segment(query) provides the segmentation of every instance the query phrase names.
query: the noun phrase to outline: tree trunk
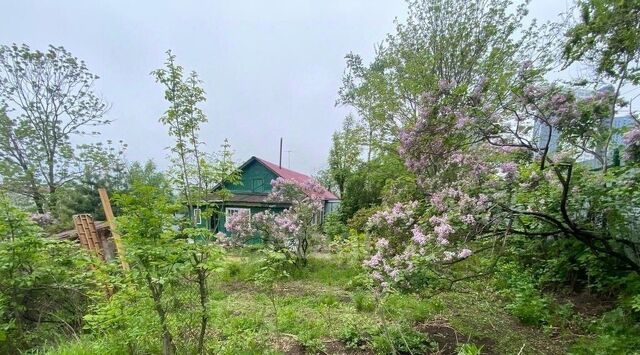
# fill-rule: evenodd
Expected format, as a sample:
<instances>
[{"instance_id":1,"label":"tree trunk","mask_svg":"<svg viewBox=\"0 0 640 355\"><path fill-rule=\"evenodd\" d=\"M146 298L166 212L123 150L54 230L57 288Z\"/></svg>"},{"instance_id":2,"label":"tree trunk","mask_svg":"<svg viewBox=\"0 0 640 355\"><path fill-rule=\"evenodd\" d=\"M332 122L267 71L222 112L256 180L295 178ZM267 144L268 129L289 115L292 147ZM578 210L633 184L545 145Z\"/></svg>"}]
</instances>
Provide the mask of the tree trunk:
<instances>
[{"instance_id":1,"label":"tree trunk","mask_svg":"<svg viewBox=\"0 0 640 355\"><path fill-rule=\"evenodd\" d=\"M198 354L205 354L204 347L204 342L206 330L208 322L208 308L207 304L208 300L208 295L206 275L206 270L203 268L199 268L197 272L198 274L198 280L200 297L201 309L201 324L199 336L198 341Z\"/></svg>"},{"instance_id":2,"label":"tree trunk","mask_svg":"<svg viewBox=\"0 0 640 355\"><path fill-rule=\"evenodd\" d=\"M162 294L162 286L158 286L154 285L152 280L149 274L147 274L146 277L149 289L150 289L154 303L154 307L159 318L162 330L162 351L163 355L172 355L176 353L176 348L173 342L172 336L168 328L166 318L166 312L161 302Z\"/></svg>"}]
</instances>

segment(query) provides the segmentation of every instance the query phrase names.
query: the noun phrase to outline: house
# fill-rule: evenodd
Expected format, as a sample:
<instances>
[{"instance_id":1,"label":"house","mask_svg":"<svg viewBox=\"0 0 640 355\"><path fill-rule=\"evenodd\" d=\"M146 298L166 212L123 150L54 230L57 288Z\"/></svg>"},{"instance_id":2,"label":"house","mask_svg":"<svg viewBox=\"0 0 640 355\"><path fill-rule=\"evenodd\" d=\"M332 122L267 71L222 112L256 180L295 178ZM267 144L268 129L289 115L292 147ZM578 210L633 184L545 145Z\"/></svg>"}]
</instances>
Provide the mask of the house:
<instances>
[{"instance_id":1,"label":"house","mask_svg":"<svg viewBox=\"0 0 640 355\"><path fill-rule=\"evenodd\" d=\"M241 178L238 184L225 184L221 186L216 186L213 191L206 199L209 204L215 206L218 212L208 217L198 209L194 209L194 217L198 227L208 228L214 232L225 232L225 217L243 210L249 210L252 215L269 209L275 212L280 212L289 207L291 203L269 200L269 194L272 190L271 181L279 177L304 182L312 178L304 174L289 169L283 168L277 164L253 156L239 167ZM327 214L337 210L340 203L339 198L326 189L323 195L323 212L319 218L321 222Z\"/></svg>"}]
</instances>

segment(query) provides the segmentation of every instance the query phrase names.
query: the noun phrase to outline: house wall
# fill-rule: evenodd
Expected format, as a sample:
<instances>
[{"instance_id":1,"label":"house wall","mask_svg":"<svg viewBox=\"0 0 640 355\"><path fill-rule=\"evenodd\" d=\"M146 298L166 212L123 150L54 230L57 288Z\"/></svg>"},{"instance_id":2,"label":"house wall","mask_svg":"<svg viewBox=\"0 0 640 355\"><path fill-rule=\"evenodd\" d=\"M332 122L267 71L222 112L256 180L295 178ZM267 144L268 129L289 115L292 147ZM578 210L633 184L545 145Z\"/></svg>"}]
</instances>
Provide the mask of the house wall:
<instances>
[{"instance_id":1,"label":"house wall","mask_svg":"<svg viewBox=\"0 0 640 355\"><path fill-rule=\"evenodd\" d=\"M226 189L233 192L241 192L248 193L252 192L261 193L267 193L271 192L271 181L278 177L271 171L256 161L253 161L243 169L243 172L241 176L241 182L237 184L225 184Z\"/></svg>"},{"instance_id":2,"label":"house wall","mask_svg":"<svg viewBox=\"0 0 640 355\"><path fill-rule=\"evenodd\" d=\"M226 233L227 231L224 225L226 221L226 208L249 208L251 212L251 215L268 210L270 210L275 213L280 213L286 208L282 207L268 207L246 206L230 204L225 206L223 210L218 215L219 222L218 225L218 231L221 232Z\"/></svg>"}]
</instances>

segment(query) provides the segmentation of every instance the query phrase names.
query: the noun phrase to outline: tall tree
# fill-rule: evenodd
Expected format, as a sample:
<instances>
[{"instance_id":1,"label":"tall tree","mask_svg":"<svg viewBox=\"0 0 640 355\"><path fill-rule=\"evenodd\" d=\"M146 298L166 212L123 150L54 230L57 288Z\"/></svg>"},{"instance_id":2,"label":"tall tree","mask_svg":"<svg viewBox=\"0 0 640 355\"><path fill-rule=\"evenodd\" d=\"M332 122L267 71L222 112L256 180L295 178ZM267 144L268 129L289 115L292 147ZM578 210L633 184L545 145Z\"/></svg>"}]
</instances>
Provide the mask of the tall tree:
<instances>
[{"instance_id":1,"label":"tall tree","mask_svg":"<svg viewBox=\"0 0 640 355\"><path fill-rule=\"evenodd\" d=\"M329 172L336 183L338 188L339 196L344 196L346 182L349 177L358 166L360 162L361 149L364 139L364 132L363 127L358 124L350 114L344 119L342 130L335 132L332 138L332 146L329 153Z\"/></svg>"},{"instance_id":2,"label":"tall tree","mask_svg":"<svg viewBox=\"0 0 640 355\"><path fill-rule=\"evenodd\" d=\"M386 40L378 47L375 59L367 66L359 55L351 53L346 56L347 66L340 91L338 103L355 107L367 133L368 157L382 150L396 150L388 143L394 141L397 134L405 125L415 122L418 116L420 98L423 93L454 86L465 86L480 80L489 80L504 84L517 71L518 61L524 52L523 47L533 46L531 28L523 28L523 19L527 13L524 4L514 8L511 0L410 0L408 17L405 23L398 23L394 34L388 35ZM521 35L516 38L517 31Z\"/></svg>"},{"instance_id":3,"label":"tall tree","mask_svg":"<svg viewBox=\"0 0 640 355\"><path fill-rule=\"evenodd\" d=\"M567 66L575 62L580 61L594 68L597 75L606 81L613 84L613 95L610 103L609 118L606 126L601 128L609 133L606 138L598 147L598 151L595 155L600 161L605 172L608 168L614 154L610 153L613 135L617 133L614 127L614 119L620 104L621 91L626 84L636 85L640 84L640 2L633 0L610 1L606 0L583 0L578 2L580 14L578 21L566 33L567 40L565 44L563 55Z\"/></svg>"},{"instance_id":4,"label":"tall tree","mask_svg":"<svg viewBox=\"0 0 640 355\"><path fill-rule=\"evenodd\" d=\"M0 114L0 172L5 189L31 197L39 212L56 209L56 193L60 187L68 183L81 174L83 162L76 151L78 147L71 142L73 135L98 133L84 131L110 122L103 117L109 106L94 93L94 84L98 77L90 72L85 64L62 47L50 46L46 52L31 49L26 45L14 45L0 47L0 106L5 107L5 113Z\"/></svg>"},{"instance_id":5,"label":"tall tree","mask_svg":"<svg viewBox=\"0 0 640 355\"><path fill-rule=\"evenodd\" d=\"M219 253L216 247L206 242L212 239L211 231L197 227L195 208L206 205L205 199L208 192L207 186L210 180L205 174L207 166L205 156L200 148L201 144L198 134L201 124L207 122L206 116L198 105L206 100L204 91L201 86L202 83L195 72L191 72L186 79L183 74L183 67L177 64L171 51L167 51L166 68L159 69L152 72L157 81L165 86L165 97L171 106L159 120L169 128L169 134L175 139L175 143L171 150L174 154L172 158L176 168L178 178L174 180L182 194L182 202L186 204L189 211L188 227L181 231L185 236L203 242L189 244L190 262L195 278L200 296L201 316L200 328L198 338L198 353L205 354L204 341L209 318L208 287L208 276L211 272L213 267L212 263ZM222 156L223 164L213 166L226 168L230 157L229 143L225 141L224 150Z\"/></svg>"}]
</instances>

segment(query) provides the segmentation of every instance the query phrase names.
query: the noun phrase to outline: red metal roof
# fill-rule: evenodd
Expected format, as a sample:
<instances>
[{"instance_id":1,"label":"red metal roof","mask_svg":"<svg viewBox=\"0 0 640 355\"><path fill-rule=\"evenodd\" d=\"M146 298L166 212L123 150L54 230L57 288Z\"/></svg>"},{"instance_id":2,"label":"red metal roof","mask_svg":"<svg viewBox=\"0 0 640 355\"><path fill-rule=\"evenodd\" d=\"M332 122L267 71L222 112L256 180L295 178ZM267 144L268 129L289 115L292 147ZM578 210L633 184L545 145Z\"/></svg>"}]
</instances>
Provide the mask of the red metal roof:
<instances>
[{"instance_id":1,"label":"red metal roof","mask_svg":"<svg viewBox=\"0 0 640 355\"><path fill-rule=\"evenodd\" d=\"M289 169L279 167L279 165L270 162L260 158L254 157L254 158L261 163L280 177L287 179L295 180L303 183L314 178L303 174ZM324 200L338 200L340 199L328 190L326 189L322 196Z\"/></svg>"}]
</instances>

